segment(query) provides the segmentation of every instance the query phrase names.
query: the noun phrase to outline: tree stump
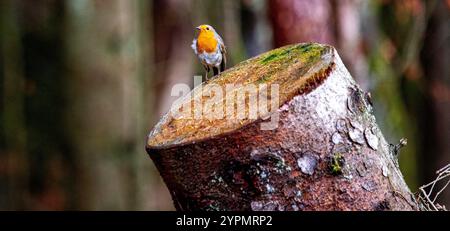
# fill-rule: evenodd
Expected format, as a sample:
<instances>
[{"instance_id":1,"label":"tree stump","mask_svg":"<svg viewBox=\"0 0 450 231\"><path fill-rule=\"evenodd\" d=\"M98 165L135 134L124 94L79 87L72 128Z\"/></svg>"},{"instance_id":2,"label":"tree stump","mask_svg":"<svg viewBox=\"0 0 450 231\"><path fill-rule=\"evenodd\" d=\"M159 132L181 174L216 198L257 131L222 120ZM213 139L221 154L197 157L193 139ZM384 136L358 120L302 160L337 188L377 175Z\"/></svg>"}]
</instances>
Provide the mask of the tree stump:
<instances>
[{"instance_id":1,"label":"tree stump","mask_svg":"<svg viewBox=\"0 0 450 231\"><path fill-rule=\"evenodd\" d=\"M202 84L181 100L165 115L148 136L146 150L157 167L171 194L177 210L296 210L418 210L418 205L407 186L399 169L392 145L386 142L373 116L370 95L361 90L351 76L333 47L315 43L305 43L282 47L243 62ZM250 108L261 101L265 97L273 109L253 116ZM248 91L243 98L237 96L246 86L257 86L258 101L254 101L254 92ZM225 94L211 94L212 87L225 89L228 83L236 86ZM243 112L246 116L225 118L210 116L215 113L229 115ZM275 128L263 127L272 120L277 122ZM228 105L222 111L217 105ZM275 98L270 93L279 93ZM246 106L239 108L238 104ZM183 110L188 113L180 114Z\"/></svg>"}]
</instances>

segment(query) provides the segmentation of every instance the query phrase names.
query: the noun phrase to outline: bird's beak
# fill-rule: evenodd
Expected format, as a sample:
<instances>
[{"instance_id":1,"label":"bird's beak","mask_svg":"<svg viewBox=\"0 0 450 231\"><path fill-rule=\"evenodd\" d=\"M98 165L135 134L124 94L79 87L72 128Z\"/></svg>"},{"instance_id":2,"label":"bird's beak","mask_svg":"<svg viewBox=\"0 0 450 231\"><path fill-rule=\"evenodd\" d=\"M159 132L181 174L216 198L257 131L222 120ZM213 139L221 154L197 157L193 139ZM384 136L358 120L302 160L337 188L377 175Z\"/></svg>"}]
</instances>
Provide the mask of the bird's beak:
<instances>
[{"instance_id":1,"label":"bird's beak","mask_svg":"<svg viewBox=\"0 0 450 231\"><path fill-rule=\"evenodd\" d=\"M199 25L198 27L195 28L198 30L200 30L201 29Z\"/></svg>"}]
</instances>

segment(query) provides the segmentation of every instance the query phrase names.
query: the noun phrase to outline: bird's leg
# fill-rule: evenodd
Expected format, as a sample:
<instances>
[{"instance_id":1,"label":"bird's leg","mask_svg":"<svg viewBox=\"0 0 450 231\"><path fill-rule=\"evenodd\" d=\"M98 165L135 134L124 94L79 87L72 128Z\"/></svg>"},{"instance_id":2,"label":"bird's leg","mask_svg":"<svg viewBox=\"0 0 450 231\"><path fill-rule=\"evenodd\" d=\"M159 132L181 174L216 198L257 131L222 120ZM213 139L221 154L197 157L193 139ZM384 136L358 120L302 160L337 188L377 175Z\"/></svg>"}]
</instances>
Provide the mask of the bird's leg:
<instances>
[{"instance_id":1,"label":"bird's leg","mask_svg":"<svg viewBox=\"0 0 450 231\"><path fill-rule=\"evenodd\" d=\"M208 78L209 66L204 64L203 67L204 65L205 73L205 81L209 79Z\"/></svg>"}]
</instances>

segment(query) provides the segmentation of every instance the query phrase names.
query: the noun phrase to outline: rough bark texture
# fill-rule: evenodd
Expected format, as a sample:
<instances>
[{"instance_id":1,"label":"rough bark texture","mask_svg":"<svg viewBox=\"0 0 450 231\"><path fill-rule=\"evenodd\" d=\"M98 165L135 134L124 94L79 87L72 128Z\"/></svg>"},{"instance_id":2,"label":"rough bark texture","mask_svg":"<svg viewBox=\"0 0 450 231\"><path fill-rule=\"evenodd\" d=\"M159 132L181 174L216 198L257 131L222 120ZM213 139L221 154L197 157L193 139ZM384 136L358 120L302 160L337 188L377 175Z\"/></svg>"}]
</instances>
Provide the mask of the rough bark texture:
<instances>
[{"instance_id":1,"label":"rough bark texture","mask_svg":"<svg viewBox=\"0 0 450 231\"><path fill-rule=\"evenodd\" d=\"M222 86L227 83L255 83L280 84L279 127L273 130L260 130L263 119L245 119L235 122L199 119L174 119L169 112L149 135L146 148L168 187L177 210L418 210L417 206L400 172L392 150L377 126L370 101L370 96L360 89L350 75L333 47L317 44L297 44L274 50L244 62L203 84L204 89L214 83ZM202 99L197 91L193 97ZM192 103L187 97L183 103Z\"/></svg>"}]
</instances>

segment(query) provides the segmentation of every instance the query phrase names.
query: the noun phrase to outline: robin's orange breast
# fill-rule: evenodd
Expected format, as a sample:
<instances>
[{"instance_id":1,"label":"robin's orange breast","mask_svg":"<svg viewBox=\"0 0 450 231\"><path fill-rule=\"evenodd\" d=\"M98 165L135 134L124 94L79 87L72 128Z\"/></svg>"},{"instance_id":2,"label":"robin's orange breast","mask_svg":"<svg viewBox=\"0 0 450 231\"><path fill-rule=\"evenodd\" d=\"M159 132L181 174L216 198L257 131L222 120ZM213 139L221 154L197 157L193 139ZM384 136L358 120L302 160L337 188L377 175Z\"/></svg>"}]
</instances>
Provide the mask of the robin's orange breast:
<instances>
[{"instance_id":1,"label":"robin's orange breast","mask_svg":"<svg viewBox=\"0 0 450 231\"><path fill-rule=\"evenodd\" d=\"M198 37L197 42L197 49L198 53L202 53L204 52L211 53L216 51L218 42L216 38L213 36L208 35L204 35L200 34Z\"/></svg>"}]
</instances>

